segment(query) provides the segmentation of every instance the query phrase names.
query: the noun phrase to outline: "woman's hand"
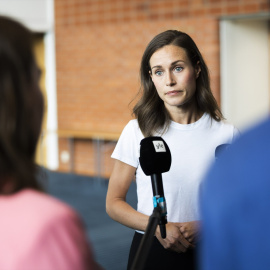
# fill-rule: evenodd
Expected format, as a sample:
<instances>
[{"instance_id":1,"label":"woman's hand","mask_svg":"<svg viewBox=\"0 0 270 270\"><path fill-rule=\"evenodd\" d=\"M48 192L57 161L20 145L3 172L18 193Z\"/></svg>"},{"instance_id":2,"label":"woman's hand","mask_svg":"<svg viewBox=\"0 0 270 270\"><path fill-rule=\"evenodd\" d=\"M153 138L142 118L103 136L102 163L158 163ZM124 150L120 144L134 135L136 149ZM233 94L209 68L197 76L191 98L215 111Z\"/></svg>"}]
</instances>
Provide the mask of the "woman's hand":
<instances>
[{"instance_id":1,"label":"woman's hand","mask_svg":"<svg viewBox=\"0 0 270 270\"><path fill-rule=\"evenodd\" d=\"M188 241L192 244L195 245L196 242L198 237L199 231L199 221L192 221L190 222L186 222L180 223L180 231L181 233L185 238Z\"/></svg>"},{"instance_id":2,"label":"woman's hand","mask_svg":"<svg viewBox=\"0 0 270 270\"><path fill-rule=\"evenodd\" d=\"M187 240L183 235L180 230L181 226L183 227L182 229L185 233L187 232L186 228L191 228L185 224L187 223L170 223L170 222L166 224L166 237L164 240L161 236L159 226L156 231L156 236L159 241L165 249L169 249L179 253L185 252L190 248L194 247L194 245Z\"/></svg>"}]
</instances>

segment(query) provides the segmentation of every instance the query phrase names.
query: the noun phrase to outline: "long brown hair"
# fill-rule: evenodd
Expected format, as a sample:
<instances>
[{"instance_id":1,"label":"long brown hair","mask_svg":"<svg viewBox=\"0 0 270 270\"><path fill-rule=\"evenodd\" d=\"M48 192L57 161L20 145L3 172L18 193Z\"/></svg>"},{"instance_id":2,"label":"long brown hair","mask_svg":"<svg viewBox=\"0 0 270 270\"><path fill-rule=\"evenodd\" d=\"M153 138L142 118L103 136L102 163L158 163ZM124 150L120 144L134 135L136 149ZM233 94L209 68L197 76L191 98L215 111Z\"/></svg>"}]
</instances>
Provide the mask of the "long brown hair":
<instances>
[{"instance_id":1,"label":"long brown hair","mask_svg":"<svg viewBox=\"0 0 270 270\"><path fill-rule=\"evenodd\" d=\"M163 102L158 95L149 73L151 69L149 64L151 56L159 49L167 45L174 45L183 48L186 52L194 68L199 61L199 63L201 70L200 74L196 81L196 99L198 108L203 112L208 113L211 117L217 121L223 120L223 116L213 95L210 86L209 71L201 54L195 43L189 35L180 31L174 30L168 30L159 34L152 39L146 48L141 60L140 73L141 86L140 89L141 97L133 109L133 113L137 119L141 130L145 137L151 136L156 132L161 130L164 132L168 127L171 120L168 112L165 107Z\"/></svg>"},{"instance_id":2,"label":"long brown hair","mask_svg":"<svg viewBox=\"0 0 270 270\"><path fill-rule=\"evenodd\" d=\"M36 79L37 68L35 63L35 59L32 48L32 34L29 30L19 23L6 17L0 16L0 193L4 192L3 189L8 182L12 183L13 189L10 193L26 188L40 189L36 179L36 166L34 162L35 151L40 131L43 112L43 99L41 95L40 90L37 86Z\"/></svg>"}]
</instances>

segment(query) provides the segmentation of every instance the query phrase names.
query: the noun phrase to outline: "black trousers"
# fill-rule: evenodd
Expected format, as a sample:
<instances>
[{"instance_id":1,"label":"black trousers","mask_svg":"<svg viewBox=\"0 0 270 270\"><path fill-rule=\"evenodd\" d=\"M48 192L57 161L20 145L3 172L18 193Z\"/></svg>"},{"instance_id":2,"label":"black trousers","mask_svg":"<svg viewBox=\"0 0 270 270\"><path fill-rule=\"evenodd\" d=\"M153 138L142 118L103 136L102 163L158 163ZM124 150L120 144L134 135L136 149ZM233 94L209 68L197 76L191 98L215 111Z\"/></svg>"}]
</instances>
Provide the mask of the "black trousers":
<instances>
[{"instance_id":1,"label":"black trousers","mask_svg":"<svg viewBox=\"0 0 270 270\"><path fill-rule=\"evenodd\" d=\"M196 270L195 254L195 250L191 249L184 253L178 253L165 249L160 243L156 237L153 237L153 240L151 248L145 264L144 270L171 270L175 269L180 270ZM130 251L127 270L131 269L132 264L135 257L141 241L144 235L136 232L135 232L131 246Z\"/></svg>"}]
</instances>

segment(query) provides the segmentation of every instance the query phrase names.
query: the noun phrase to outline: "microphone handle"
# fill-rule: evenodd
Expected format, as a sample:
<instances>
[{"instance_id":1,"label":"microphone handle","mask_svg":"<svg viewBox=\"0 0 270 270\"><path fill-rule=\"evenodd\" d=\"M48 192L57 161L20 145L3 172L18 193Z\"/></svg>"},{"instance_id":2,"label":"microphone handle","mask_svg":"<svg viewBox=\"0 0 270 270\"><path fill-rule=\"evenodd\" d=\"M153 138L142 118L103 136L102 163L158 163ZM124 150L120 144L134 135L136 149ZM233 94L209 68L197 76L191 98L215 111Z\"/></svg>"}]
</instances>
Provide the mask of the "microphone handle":
<instances>
[{"instance_id":1,"label":"microphone handle","mask_svg":"<svg viewBox=\"0 0 270 270\"><path fill-rule=\"evenodd\" d=\"M162 178L161 174L152 174L151 177L152 186L154 198L154 207L159 207L159 210L161 215L159 223L161 235L161 236L164 240L166 237L166 229L167 219L166 214L167 216L166 202L165 200L163 187Z\"/></svg>"},{"instance_id":2,"label":"microphone handle","mask_svg":"<svg viewBox=\"0 0 270 270\"><path fill-rule=\"evenodd\" d=\"M152 187L153 191L153 195L156 196L164 197L164 193L162 181L162 177L161 174L152 174L151 177Z\"/></svg>"},{"instance_id":3,"label":"microphone handle","mask_svg":"<svg viewBox=\"0 0 270 270\"><path fill-rule=\"evenodd\" d=\"M164 223L160 223L159 225L161 234L161 236L164 240L166 237L166 225L164 225L168 222Z\"/></svg>"}]
</instances>

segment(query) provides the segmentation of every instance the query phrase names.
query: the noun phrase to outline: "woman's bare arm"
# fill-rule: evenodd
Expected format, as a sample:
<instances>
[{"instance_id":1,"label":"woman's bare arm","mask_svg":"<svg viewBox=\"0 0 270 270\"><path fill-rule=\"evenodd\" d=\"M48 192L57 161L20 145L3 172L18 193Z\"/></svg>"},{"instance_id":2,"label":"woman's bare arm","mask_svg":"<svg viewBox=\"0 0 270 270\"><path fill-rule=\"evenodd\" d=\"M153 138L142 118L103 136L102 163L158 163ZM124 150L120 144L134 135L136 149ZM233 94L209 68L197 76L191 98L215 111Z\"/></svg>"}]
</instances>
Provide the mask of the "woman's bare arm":
<instances>
[{"instance_id":1,"label":"woman's bare arm","mask_svg":"<svg viewBox=\"0 0 270 270\"><path fill-rule=\"evenodd\" d=\"M142 214L137 211L126 202L126 195L135 175L136 168L129 165L118 160L115 160L114 167L110 178L109 183L106 201L106 210L108 214L111 218L124 225L133 229L138 230L145 231L148 223L149 216Z\"/></svg>"}]
</instances>

